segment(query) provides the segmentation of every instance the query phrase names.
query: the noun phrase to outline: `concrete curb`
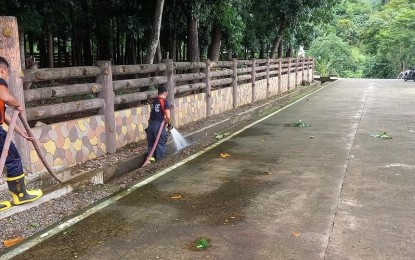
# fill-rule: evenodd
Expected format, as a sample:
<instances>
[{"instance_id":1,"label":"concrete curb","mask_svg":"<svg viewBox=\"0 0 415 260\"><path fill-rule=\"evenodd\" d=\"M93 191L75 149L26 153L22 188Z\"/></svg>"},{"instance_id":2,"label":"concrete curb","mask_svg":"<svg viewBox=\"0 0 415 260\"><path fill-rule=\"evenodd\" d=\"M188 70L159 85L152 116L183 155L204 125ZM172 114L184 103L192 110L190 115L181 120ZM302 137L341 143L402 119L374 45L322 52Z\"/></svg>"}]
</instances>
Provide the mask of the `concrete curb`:
<instances>
[{"instance_id":1,"label":"concrete curb","mask_svg":"<svg viewBox=\"0 0 415 260\"><path fill-rule=\"evenodd\" d=\"M24 211L48 201L64 195L70 192L77 187L90 183L97 184L103 184L140 168L146 159L146 153L142 153L105 168L95 169L73 177L61 184L53 185L47 172L36 179L28 180L32 185L44 189L45 196L37 202L14 207L7 211L0 213L0 219L3 219L16 213ZM301 96L302 94L311 92L321 87L321 82L314 82L309 86L296 88L292 92L262 104L213 124L191 133L184 137L191 143L195 143L211 136L215 133L219 133L243 123L255 117L270 111L274 109L278 109L294 101L296 97ZM70 176L70 168L58 174L64 176Z\"/></svg>"}]
</instances>

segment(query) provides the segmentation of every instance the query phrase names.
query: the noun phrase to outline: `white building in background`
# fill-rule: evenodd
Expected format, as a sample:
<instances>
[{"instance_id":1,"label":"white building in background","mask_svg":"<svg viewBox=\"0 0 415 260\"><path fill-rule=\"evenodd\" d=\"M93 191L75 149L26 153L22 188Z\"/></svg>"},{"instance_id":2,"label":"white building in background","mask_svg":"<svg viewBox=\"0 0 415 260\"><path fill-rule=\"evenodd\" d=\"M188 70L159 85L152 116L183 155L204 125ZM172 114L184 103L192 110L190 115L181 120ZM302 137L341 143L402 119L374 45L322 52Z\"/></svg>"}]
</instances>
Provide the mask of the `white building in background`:
<instances>
[{"instance_id":1,"label":"white building in background","mask_svg":"<svg viewBox=\"0 0 415 260\"><path fill-rule=\"evenodd\" d=\"M305 52L303 44L302 46L301 44L298 52L298 57L300 57L304 58L305 56Z\"/></svg>"}]
</instances>

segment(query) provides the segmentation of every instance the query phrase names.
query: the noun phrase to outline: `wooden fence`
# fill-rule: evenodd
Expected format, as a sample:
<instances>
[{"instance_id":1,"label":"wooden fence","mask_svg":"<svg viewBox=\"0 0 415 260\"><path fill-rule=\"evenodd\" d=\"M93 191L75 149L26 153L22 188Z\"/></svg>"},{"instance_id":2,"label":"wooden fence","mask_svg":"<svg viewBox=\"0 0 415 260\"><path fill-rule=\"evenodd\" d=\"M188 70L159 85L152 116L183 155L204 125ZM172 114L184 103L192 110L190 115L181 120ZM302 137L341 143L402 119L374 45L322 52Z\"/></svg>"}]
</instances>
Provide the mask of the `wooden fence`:
<instances>
[{"instance_id":1,"label":"wooden fence","mask_svg":"<svg viewBox=\"0 0 415 260\"><path fill-rule=\"evenodd\" d=\"M255 93L256 81L266 79L269 88L269 78L301 73L301 81L311 81L312 77L304 78L304 72L313 68L313 58L291 58L289 59L238 60L213 62L209 61L203 62L174 62L167 60L160 64L120 65L110 66L110 62L98 61L96 66L36 69L24 71L24 84L30 84L57 80L82 79L95 78L94 82L90 83L64 85L50 87L46 84L41 87L24 90L24 102L55 100L55 104L45 105L27 106L27 117L30 121L96 109L100 109L106 106L118 105L147 100L156 97L157 93L156 86L165 85L169 90L168 101L173 104L176 95L202 91L206 93L206 103L208 108L211 89L232 86L236 96L238 85L242 82L252 82L252 102L256 101ZM57 101L63 98L88 95L93 94L95 98L67 102ZM116 76L135 76L143 74L147 77L116 80L112 78ZM120 93L125 89L132 93L109 95L105 92ZM281 93L281 80L276 93ZM211 114L211 110L207 108L206 112L208 118ZM238 107L237 101L235 97L233 107ZM301 84L300 80L296 79L295 85ZM267 89L267 98L271 90ZM112 113L110 110L105 113Z\"/></svg>"},{"instance_id":2,"label":"wooden fence","mask_svg":"<svg viewBox=\"0 0 415 260\"><path fill-rule=\"evenodd\" d=\"M144 130L148 116L148 102L157 95L157 87L164 84L169 90L168 100L172 107L171 111L173 122L177 127L196 120L291 90L302 83L312 81L314 77L314 60L310 58L290 58L286 59L239 60L212 62L174 62L168 59L159 64L121 65L111 65L109 61L98 61L95 66L37 69L24 71L23 81L25 85L24 96L28 121L42 121L54 117L54 124L34 128L50 163L55 168L61 164L68 166L108 153L115 153L117 148L131 142L144 139ZM42 170L41 164L37 164L37 157L32 154L29 163L35 171ZM130 128L131 112L140 121L135 123L141 130ZM127 104L133 104L131 110L124 110ZM64 115L74 114L70 121ZM27 149L29 154L32 148L28 146L19 149ZM87 121L77 120L87 116ZM186 102L193 102L190 108ZM69 149L73 150L72 154L67 154ZM66 158L65 164L60 158ZM48 83L54 81L54 86ZM92 126L85 127L85 123ZM85 148L86 142L89 147ZM129 131L131 135L127 138Z\"/></svg>"}]
</instances>

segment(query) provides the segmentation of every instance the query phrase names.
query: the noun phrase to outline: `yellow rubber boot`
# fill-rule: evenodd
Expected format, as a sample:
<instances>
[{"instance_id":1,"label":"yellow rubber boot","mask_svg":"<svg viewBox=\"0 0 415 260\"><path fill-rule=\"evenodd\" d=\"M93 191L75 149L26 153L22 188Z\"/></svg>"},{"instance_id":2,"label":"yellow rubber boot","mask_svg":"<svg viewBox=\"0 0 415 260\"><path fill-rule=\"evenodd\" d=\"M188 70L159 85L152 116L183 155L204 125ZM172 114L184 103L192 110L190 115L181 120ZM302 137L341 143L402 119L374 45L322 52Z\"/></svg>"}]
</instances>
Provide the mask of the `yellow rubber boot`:
<instances>
[{"instance_id":1,"label":"yellow rubber boot","mask_svg":"<svg viewBox=\"0 0 415 260\"><path fill-rule=\"evenodd\" d=\"M11 203L8 201L2 201L4 202L0 202L0 211L3 211L9 209L11 207Z\"/></svg>"},{"instance_id":2,"label":"yellow rubber boot","mask_svg":"<svg viewBox=\"0 0 415 260\"><path fill-rule=\"evenodd\" d=\"M43 194L44 193L40 190L26 190L25 174L21 174L20 176L7 178L8 187L12 197L12 201L14 205L18 205L34 201L40 198Z\"/></svg>"}]
</instances>

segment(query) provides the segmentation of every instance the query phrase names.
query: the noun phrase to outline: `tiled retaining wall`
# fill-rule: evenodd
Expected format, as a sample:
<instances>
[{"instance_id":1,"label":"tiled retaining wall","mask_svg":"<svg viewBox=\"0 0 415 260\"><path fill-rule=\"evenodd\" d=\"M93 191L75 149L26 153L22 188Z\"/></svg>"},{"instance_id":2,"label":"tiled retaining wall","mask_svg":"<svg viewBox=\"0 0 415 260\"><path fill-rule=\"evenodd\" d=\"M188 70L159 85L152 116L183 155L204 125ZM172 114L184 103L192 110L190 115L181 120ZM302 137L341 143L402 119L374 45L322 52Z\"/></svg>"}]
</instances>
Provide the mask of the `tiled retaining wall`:
<instances>
[{"instance_id":1,"label":"tiled retaining wall","mask_svg":"<svg viewBox=\"0 0 415 260\"><path fill-rule=\"evenodd\" d=\"M146 138L144 130L148 127L148 121L150 108L149 104L144 106L142 106L124 110L117 111L115 112L116 132L116 139L117 149L122 147L128 144L133 142L137 142Z\"/></svg>"},{"instance_id":2,"label":"tiled retaining wall","mask_svg":"<svg viewBox=\"0 0 415 260\"><path fill-rule=\"evenodd\" d=\"M256 82L256 100L259 100L266 99L267 95L267 81L266 79L262 79L262 80Z\"/></svg>"},{"instance_id":3,"label":"tiled retaining wall","mask_svg":"<svg viewBox=\"0 0 415 260\"><path fill-rule=\"evenodd\" d=\"M285 93L284 92L288 91L288 74L284 74L286 75L282 75L281 78L281 93Z\"/></svg>"},{"instance_id":4,"label":"tiled retaining wall","mask_svg":"<svg viewBox=\"0 0 415 260\"><path fill-rule=\"evenodd\" d=\"M176 113L175 124L178 127L185 125L191 122L196 121L205 117L206 115L206 94L204 93L197 94L188 96L175 99L175 109Z\"/></svg>"},{"instance_id":5,"label":"tiled retaining wall","mask_svg":"<svg viewBox=\"0 0 415 260\"><path fill-rule=\"evenodd\" d=\"M271 77L270 80L270 96L274 96L278 94L278 77Z\"/></svg>"},{"instance_id":6,"label":"tiled retaining wall","mask_svg":"<svg viewBox=\"0 0 415 260\"><path fill-rule=\"evenodd\" d=\"M251 83L247 83L238 86L237 95L237 106L240 106L251 103L252 101L252 85Z\"/></svg>"},{"instance_id":7,"label":"tiled retaining wall","mask_svg":"<svg viewBox=\"0 0 415 260\"><path fill-rule=\"evenodd\" d=\"M231 87L211 91L211 103L212 115L219 114L229 110L233 109L233 88Z\"/></svg>"},{"instance_id":8,"label":"tiled retaining wall","mask_svg":"<svg viewBox=\"0 0 415 260\"><path fill-rule=\"evenodd\" d=\"M84 118L40 127L36 127L32 129L37 140L39 140L42 152L50 166L55 169L66 168L103 155L106 153L105 136L105 123L102 116L95 116ZM144 131L148 126L148 122L150 105L142 106L115 112L116 132L116 147L120 148L128 144L147 139ZM206 93L200 93L175 99L175 107L176 115L175 122L176 126L182 126L206 117ZM212 115L219 114L233 109L233 90L231 86L221 89L211 91L211 103ZM238 85L237 105L240 106L251 103L252 99L252 83ZM30 156L31 161L30 172L41 172L46 170L32 146ZM256 100L266 99L267 80L263 79L256 82ZM274 96L278 94L278 77L270 77L270 96ZM288 91L288 75L281 75L281 93ZM291 73L291 88L294 88L296 74ZM312 70L310 70L305 73L304 79L308 80L307 72L311 80ZM301 70L299 73L298 84L301 84Z\"/></svg>"},{"instance_id":9,"label":"tiled retaining wall","mask_svg":"<svg viewBox=\"0 0 415 260\"><path fill-rule=\"evenodd\" d=\"M290 90L294 89L296 86L296 75L295 73L291 73L290 76Z\"/></svg>"},{"instance_id":10,"label":"tiled retaining wall","mask_svg":"<svg viewBox=\"0 0 415 260\"><path fill-rule=\"evenodd\" d=\"M61 168L75 165L80 162L96 158L106 153L105 130L105 124L101 115L75 120L39 127L33 128L32 130L36 139L39 141L41 149L48 163L54 168ZM30 157L32 165L32 171L43 171L44 167L34 148L31 147Z\"/></svg>"}]
</instances>

